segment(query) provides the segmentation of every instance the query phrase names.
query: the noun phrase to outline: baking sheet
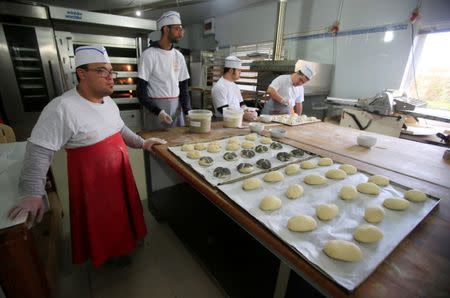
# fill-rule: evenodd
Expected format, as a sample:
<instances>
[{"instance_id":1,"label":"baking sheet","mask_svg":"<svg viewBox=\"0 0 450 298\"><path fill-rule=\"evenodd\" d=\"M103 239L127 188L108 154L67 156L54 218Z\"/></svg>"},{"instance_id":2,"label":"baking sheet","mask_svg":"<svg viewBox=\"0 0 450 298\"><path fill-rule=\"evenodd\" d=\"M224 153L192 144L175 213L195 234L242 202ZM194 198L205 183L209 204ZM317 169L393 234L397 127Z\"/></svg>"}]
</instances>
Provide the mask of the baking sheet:
<instances>
[{"instance_id":1,"label":"baking sheet","mask_svg":"<svg viewBox=\"0 0 450 298\"><path fill-rule=\"evenodd\" d=\"M221 146L221 151L217 153L211 153L206 150L201 151L202 156L211 156L214 160L214 164L208 167L203 167L198 164L198 159L191 159L187 157L187 153L181 150L182 146L169 147L169 150L184 162L190 166L198 173L204 177L211 185L216 186L221 183L238 178L247 176L249 174L242 174L237 170L237 166L241 163L249 163L254 165L255 169L251 174L266 171L256 167L256 162L260 159L268 159L271 163L272 168L289 163L280 161L275 157L280 152L289 152L297 147L282 143L283 148L279 150L270 149L270 145L261 144L259 141L263 136L258 135L256 141L254 141L255 147L258 145L264 145L269 147L269 151L265 153L256 153L253 158L244 158L240 156L241 148L234 152L240 157L235 161L227 161L223 159L224 152L232 152L225 150L225 148L230 138L225 138L220 140L216 140ZM217 178L213 176L213 170L218 167L226 167L230 169L231 174L228 178L224 179ZM291 158L290 162L297 160L300 161L311 157L311 155L305 152L304 156L297 158ZM245 136L236 136L241 144L245 141ZM275 138L273 141L277 141ZM206 144L209 142L203 142Z\"/></svg>"},{"instance_id":2,"label":"baking sheet","mask_svg":"<svg viewBox=\"0 0 450 298\"><path fill-rule=\"evenodd\" d=\"M378 243L368 244L359 243L353 239L352 234L357 225L367 223L363 217L366 206L382 205L384 198L395 196L403 197L405 189L392 184L386 187L380 187L381 191L378 196L374 196L358 193L358 198L352 201L345 201L339 198L338 193L342 186L349 185L355 185L367 181L369 174L359 172L342 180L333 180L329 179L325 185L317 186L308 185L303 182L303 177L309 174L316 173L324 175L327 170L340 167L338 163L334 165L301 171L294 176L286 176L282 182L274 183L263 182L262 188L250 191L242 191L242 181L225 185L218 185L219 189L293 248L309 262L345 288L351 291L364 281L392 251L439 202L432 198L422 203L411 203L409 208L404 211L393 211L383 207L386 213L383 222L374 225L379 227L384 232L384 237ZM364 258L361 262L353 263L340 261L329 258L322 250L325 242L334 239L341 239L351 241L361 248ZM313 232L300 233L290 231L287 227L287 222L290 216L305 214L312 216L317 221L317 227ZM315 215L315 207L323 203L335 203L339 208L339 215L328 222L319 220ZM266 212L259 209L259 204L262 198L267 195L275 195L282 200L282 208L272 212ZM304 194L296 200L290 200L284 194L289 185L294 183L302 185L304 189ZM256 178L262 179L264 174L259 174Z\"/></svg>"},{"instance_id":3,"label":"baking sheet","mask_svg":"<svg viewBox=\"0 0 450 298\"><path fill-rule=\"evenodd\" d=\"M272 118L272 122L279 123L290 126L295 126L307 124L312 123L321 122L321 120L316 118L317 117L309 117L305 115L299 116L295 116L288 114L284 114L286 115L273 115Z\"/></svg>"}]
</instances>

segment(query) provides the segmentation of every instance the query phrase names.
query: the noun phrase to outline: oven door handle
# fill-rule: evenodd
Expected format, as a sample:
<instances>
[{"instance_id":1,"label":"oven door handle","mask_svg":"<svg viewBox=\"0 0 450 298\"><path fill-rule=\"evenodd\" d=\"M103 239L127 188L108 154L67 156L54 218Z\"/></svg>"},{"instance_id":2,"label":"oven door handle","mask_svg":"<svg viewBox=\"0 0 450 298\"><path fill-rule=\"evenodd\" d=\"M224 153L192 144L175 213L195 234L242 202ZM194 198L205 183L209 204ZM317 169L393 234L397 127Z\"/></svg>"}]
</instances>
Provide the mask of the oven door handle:
<instances>
[{"instance_id":1,"label":"oven door handle","mask_svg":"<svg viewBox=\"0 0 450 298\"><path fill-rule=\"evenodd\" d=\"M51 81L53 89L53 98L50 99L52 99L58 96L57 90L56 87L56 83L53 70L53 67L51 63L51 60L48 60L49 70L51 78Z\"/></svg>"}]
</instances>

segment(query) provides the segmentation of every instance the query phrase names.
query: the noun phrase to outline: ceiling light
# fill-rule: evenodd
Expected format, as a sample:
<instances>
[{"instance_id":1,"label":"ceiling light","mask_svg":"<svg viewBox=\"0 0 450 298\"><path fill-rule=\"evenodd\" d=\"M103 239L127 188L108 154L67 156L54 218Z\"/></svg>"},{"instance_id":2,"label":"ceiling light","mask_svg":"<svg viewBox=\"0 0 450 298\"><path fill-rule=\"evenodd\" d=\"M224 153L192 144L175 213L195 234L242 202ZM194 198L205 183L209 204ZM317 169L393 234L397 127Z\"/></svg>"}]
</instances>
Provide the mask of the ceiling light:
<instances>
[{"instance_id":1,"label":"ceiling light","mask_svg":"<svg viewBox=\"0 0 450 298\"><path fill-rule=\"evenodd\" d=\"M135 15L136 13L136 16L140 17L142 13L141 12L140 10L136 10Z\"/></svg>"}]
</instances>

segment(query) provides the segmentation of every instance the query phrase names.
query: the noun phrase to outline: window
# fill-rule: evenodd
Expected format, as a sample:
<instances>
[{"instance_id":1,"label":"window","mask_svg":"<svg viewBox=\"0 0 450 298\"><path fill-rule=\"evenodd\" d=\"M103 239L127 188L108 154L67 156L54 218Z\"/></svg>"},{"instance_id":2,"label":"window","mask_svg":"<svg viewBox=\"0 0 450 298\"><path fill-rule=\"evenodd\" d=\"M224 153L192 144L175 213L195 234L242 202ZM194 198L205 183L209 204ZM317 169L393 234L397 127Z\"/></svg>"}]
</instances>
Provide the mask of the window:
<instances>
[{"instance_id":1,"label":"window","mask_svg":"<svg viewBox=\"0 0 450 298\"><path fill-rule=\"evenodd\" d=\"M243 65L240 79L236 83L243 92L244 98L249 97L254 97L256 91L257 77L258 73L250 71L250 65L253 61L264 60L269 60L271 57L273 45L272 41L267 43L254 44L250 45L234 46L227 48L221 49L215 52L215 68L217 71L215 72L214 83L218 80L222 74L223 66L225 57L232 55L237 57L242 60Z\"/></svg>"},{"instance_id":2,"label":"window","mask_svg":"<svg viewBox=\"0 0 450 298\"><path fill-rule=\"evenodd\" d=\"M405 71L402 84L401 89L406 91L409 97L425 101L427 104L427 108L450 111L450 32L440 32L438 33L431 33L418 35L414 41L414 48Z\"/></svg>"}]
</instances>

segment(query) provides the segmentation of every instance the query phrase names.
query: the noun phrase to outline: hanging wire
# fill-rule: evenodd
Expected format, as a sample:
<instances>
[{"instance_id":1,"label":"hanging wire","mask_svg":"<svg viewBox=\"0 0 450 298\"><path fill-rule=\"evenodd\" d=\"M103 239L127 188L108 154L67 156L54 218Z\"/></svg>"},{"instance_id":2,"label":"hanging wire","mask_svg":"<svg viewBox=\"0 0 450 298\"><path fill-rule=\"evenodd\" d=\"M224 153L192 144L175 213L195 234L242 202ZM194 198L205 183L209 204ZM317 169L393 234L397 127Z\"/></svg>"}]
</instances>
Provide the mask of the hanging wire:
<instances>
[{"instance_id":1,"label":"hanging wire","mask_svg":"<svg viewBox=\"0 0 450 298\"><path fill-rule=\"evenodd\" d=\"M336 61L337 45L337 34L334 34L333 36L332 55L332 64L335 65L336 65ZM340 2L337 11L337 23L339 26L341 19L342 15L343 7L344 0L340 0ZM334 68L335 70L335 67Z\"/></svg>"},{"instance_id":2,"label":"hanging wire","mask_svg":"<svg viewBox=\"0 0 450 298\"><path fill-rule=\"evenodd\" d=\"M412 56L412 60L413 78L414 84L416 91L417 99L420 99L419 94L417 82L416 76L415 57L414 53L415 51L414 43L415 35L414 23L412 23L411 26L411 40Z\"/></svg>"},{"instance_id":3,"label":"hanging wire","mask_svg":"<svg viewBox=\"0 0 450 298\"><path fill-rule=\"evenodd\" d=\"M414 44L415 34L415 24L413 23L411 23L411 38L412 58L412 63L413 75L414 87L415 85L417 99L420 99L418 88L416 75L415 48ZM422 0L418 0L417 4L416 9L420 9L422 6Z\"/></svg>"}]
</instances>

